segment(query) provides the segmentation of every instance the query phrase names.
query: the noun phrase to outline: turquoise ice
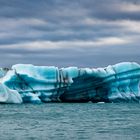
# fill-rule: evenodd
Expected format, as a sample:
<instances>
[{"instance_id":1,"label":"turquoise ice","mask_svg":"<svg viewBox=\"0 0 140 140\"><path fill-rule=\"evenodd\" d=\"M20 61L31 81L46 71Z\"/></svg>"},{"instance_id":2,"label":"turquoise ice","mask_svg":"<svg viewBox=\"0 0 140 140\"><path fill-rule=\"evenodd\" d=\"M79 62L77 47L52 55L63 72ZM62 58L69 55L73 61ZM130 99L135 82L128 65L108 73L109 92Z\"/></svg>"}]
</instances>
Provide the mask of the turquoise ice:
<instances>
[{"instance_id":1,"label":"turquoise ice","mask_svg":"<svg viewBox=\"0 0 140 140\"><path fill-rule=\"evenodd\" d=\"M134 62L124 62L103 68L80 68L74 67L62 68L60 69L56 67L52 66L36 66L29 64L19 64L15 65L10 69L0 69L0 103L39 103L46 102L44 103L51 102L86 102L90 101L95 102L140 102L140 89L139 85L140 81L140 65Z\"/></svg>"}]
</instances>

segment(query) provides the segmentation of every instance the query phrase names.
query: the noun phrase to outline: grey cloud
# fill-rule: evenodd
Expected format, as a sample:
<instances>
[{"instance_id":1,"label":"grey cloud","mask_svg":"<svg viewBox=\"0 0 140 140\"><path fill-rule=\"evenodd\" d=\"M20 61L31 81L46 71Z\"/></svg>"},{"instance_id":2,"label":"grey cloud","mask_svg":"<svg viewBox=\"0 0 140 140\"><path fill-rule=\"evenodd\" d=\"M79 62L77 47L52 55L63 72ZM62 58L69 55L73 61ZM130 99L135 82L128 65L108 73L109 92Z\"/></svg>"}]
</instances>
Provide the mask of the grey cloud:
<instances>
[{"instance_id":1,"label":"grey cloud","mask_svg":"<svg viewBox=\"0 0 140 140\"><path fill-rule=\"evenodd\" d=\"M126 11L121 11L119 7L120 6L124 3L124 4L131 3L136 5L140 4L140 2L136 0L117 0L119 1L113 0L105 0L107 1L101 0L85 0L76 0L78 1L73 0L69 1L70 0L58 0L60 1L54 0L39 0L41 1L35 0L29 0L31 1L26 0L22 1L14 0L7 1L1 0L0 3L1 6L0 11L0 16L3 17L22 18L26 17L27 18L40 18L47 19L51 21L58 22L66 19L67 20L70 18L74 19L78 18L82 18L82 16L91 16L99 18L112 19L124 18L135 19L139 19L139 13L131 13Z\"/></svg>"},{"instance_id":2,"label":"grey cloud","mask_svg":"<svg viewBox=\"0 0 140 140\"><path fill-rule=\"evenodd\" d=\"M126 44L128 45L115 45L111 46L95 47L88 46L81 48L82 47L78 48L73 47L65 48L65 47L53 49L40 49L36 51L32 50L33 49L27 50L29 49L15 48L8 48L10 49L5 48L1 49L0 61L1 60L3 60L1 64L1 66L8 66L12 65L16 63L31 63L37 65L54 65L60 67L74 66L83 67L95 67L106 66L110 64L113 64L124 61L135 61L139 63L140 63L140 55L139 57L140 52L139 48L139 44L135 45L131 44L130 45Z\"/></svg>"},{"instance_id":3,"label":"grey cloud","mask_svg":"<svg viewBox=\"0 0 140 140\"><path fill-rule=\"evenodd\" d=\"M140 2L136 0L77 0L24 0L1 0L0 3L0 61L0 66L9 66L16 63L32 63L38 65L55 65L60 67L63 66L76 65L80 67L88 66L92 67L100 66L104 66L122 61L135 61L139 62L140 59L139 54L140 54L139 49L140 31L139 33L140 20L140 16L138 6L140 6ZM92 46L85 45L84 42L96 42L101 39L109 38L113 37L122 39L126 37L128 41L132 39L132 43L122 44L103 44L99 46L97 42ZM59 48L51 49L41 48L41 43L46 41L49 41L53 43L62 42L70 42L64 44ZM40 48L35 51L34 52L35 48L30 46L24 46L24 44L29 43L34 44L34 42L40 42L39 46ZM73 43L75 41L84 43L79 45L74 46ZM131 10L125 9L129 5L130 8L131 6Z\"/></svg>"}]
</instances>

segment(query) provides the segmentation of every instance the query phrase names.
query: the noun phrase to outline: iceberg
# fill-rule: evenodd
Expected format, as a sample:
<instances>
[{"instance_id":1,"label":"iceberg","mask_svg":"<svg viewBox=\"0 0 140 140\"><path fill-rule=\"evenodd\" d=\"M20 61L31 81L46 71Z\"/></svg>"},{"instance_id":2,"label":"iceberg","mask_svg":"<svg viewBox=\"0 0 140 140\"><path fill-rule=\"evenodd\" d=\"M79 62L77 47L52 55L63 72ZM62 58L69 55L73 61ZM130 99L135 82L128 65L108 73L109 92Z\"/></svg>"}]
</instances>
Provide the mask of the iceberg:
<instances>
[{"instance_id":1,"label":"iceberg","mask_svg":"<svg viewBox=\"0 0 140 140\"><path fill-rule=\"evenodd\" d=\"M60 68L53 66L36 66L29 64L19 64L13 65L11 69L4 68L0 68L0 103L40 103L45 102L43 103L54 102L88 102L90 101L94 103L101 102L140 102L140 65L134 62L124 62L113 65L110 65L104 68L82 68L74 67Z\"/></svg>"}]
</instances>

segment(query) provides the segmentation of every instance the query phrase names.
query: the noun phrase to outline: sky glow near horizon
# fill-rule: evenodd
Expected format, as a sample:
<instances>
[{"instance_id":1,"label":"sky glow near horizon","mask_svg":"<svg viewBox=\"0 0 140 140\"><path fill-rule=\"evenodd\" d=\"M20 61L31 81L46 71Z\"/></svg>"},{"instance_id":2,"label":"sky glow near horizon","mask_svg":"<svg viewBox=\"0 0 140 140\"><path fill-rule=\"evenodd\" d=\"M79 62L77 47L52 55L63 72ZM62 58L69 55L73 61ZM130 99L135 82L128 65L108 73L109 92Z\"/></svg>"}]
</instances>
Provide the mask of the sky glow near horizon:
<instances>
[{"instance_id":1,"label":"sky glow near horizon","mask_svg":"<svg viewBox=\"0 0 140 140\"><path fill-rule=\"evenodd\" d=\"M74 66L83 67L100 67L124 61L134 61L140 63L140 0L22 0L0 0L0 67L9 67L14 64L21 63L29 63L37 65L52 65L60 67Z\"/></svg>"}]
</instances>

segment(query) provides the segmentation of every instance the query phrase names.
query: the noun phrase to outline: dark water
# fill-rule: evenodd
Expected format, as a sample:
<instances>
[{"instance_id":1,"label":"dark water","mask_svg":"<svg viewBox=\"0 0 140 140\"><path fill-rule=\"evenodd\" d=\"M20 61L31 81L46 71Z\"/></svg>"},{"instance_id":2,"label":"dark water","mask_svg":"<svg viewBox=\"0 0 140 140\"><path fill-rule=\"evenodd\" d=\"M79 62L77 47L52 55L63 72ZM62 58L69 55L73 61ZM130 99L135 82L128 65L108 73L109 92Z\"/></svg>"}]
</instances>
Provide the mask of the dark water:
<instances>
[{"instance_id":1,"label":"dark water","mask_svg":"<svg viewBox=\"0 0 140 140\"><path fill-rule=\"evenodd\" d=\"M46 140L68 140L74 139L72 140L78 139L82 140L83 139L90 139L97 140L95 139L110 140L140 140L140 104L104 104L82 103L80 104L76 103L72 104L64 103L50 103L52 104L31 105L33 104L12 105L8 104L0 105L0 139L5 140L5 139L12 140L17 140L28 139L35 140L33 139Z\"/></svg>"}]
</instances>

